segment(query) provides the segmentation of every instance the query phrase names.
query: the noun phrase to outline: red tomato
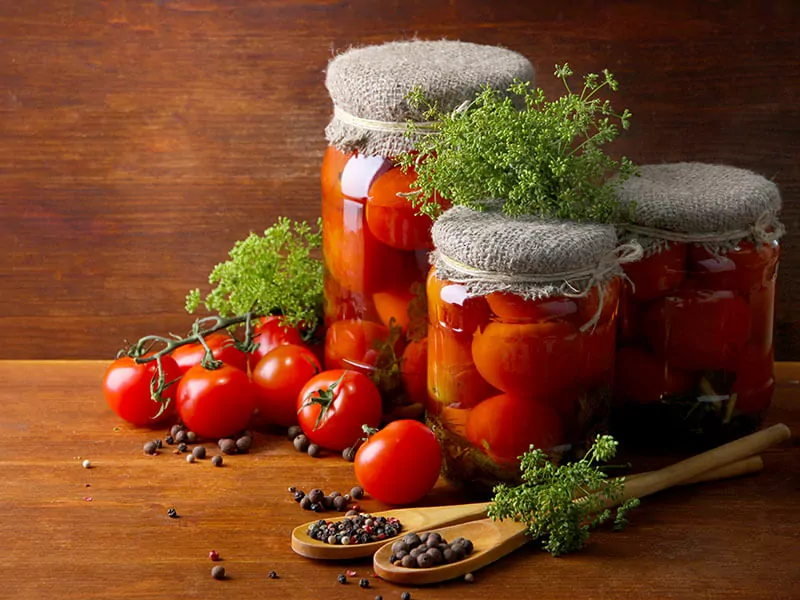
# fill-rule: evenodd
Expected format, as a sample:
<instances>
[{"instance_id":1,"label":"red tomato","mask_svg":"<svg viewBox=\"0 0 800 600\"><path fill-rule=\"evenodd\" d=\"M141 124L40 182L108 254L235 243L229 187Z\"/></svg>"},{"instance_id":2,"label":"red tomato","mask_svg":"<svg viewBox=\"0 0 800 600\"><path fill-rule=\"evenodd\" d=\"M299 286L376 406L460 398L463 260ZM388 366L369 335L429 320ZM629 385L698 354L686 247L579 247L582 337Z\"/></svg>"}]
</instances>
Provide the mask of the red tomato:
<instances>
[{"instance_id":1,"label":"red tomato","mask_svg":"<svg viewBox=\"0 0 800 600\"><path fill-rule=\"evenodd\" d=\"M312 351L304 346L289 344L276 347L264 356L252 371L252 379L256 392L256 405L266 422L286 427L298 424L297 413L297 398L301 389L308 381L322 370L320 363Z\"/></svg>"},{"instance_id":2,"label":"red tomato","mask_svg":"<svg viewBox=\"0 0 800 600\"><path fill-rule=\"evenodd\" d=\"M389 333L388 327L368 321L354 319L336 322L331 324L326 333L325 350L325 368L330 369L339 369L356 367L373 366L377 355L376 346L387 340ZM398 341L398 345L395 349L399 356L402 351L402 347Z\"/></svg>"},{"instance_id":3,"label":"red tomato","mask_svg":"<svg viewBox=\"0 0 800 600\"><path fill-rule=\"evenodd\" d=\"M214 439L236 435L247 427L256 406L255 391L245 372L229 365L223 364L220 368L212 370L206 369L199 365L191 368L184 375L179 384L176 397L179 415L187 428L202 437Z\"/></svg>"},{"instance_id":4,"label":"red tomato","mask_svg":"<svg viewBox=\"0 0 800 600\"><path fill-rule=\"evenodd\" d=\"M771 348L766 352L759 346L752 346L748 345L742 353L736 372L736 379L731 391L737 394L735 409L741 413L750 414L759 414L770 406L775 386L774 371L774 357Z\"/></svg>"},{"instance_id":5,"label":"red tomato","mask_svg":"<svg viewBox=\"0 0 800 600\"><path fill-rule=\"evenodd\" d=\"M356 371L339 369L321 372L305 384L298 395L297 401L298 421L308 439L322 447L337 451L341 451L355 443L363 435L362 424L376 429L380 423L382 415L382 402L378 389L368 377Z\"/></svg>"},{"instance_id":6,"label":"red tomato","mask_svg":"<svg viewBox=\"0 0 800 600\"><path fill-rule=\"evenodd\" d=\"M228 333L216 332L206 336L204 340L211 350L213 358L245 371L247 370L247 355L234 346L234 341ZM205 354L205 350L201 342L197 342L178 347L170 354L180 368L182 373L186 372L192 367L200 364Z\"/></svg>"},{"instance_id":7,"label":"red tomato","mask_svg":"<svg viewBox=\"0 0 800 600\"><path fill-rule=\"evenodd\" d=\"M169 385L161 396L168 401L167 409L156 419L154 418L162 407L161 403L152 399L150 386L153 379L158 377L157 364L155 360L140 364L135 362L133 358L125 356L115 360L106 371L103 381L103 392L109 406L119 417L136 426L151 426L159 424L176 414L175 399L177 384ZM165 383L173 382L179 379L182 374L178 366L170 356L163 356L161 360Z\"/></svg>"},{"instance_id":8,"label":"red tomato","mask_svg":"<svg viewBox=\"0 0 800 600\"><path fill-rule=\"evenodd\" d=\"M750 326L750 308L744 300L730 291L698 291L686 287L658 301L649 308L643 319L646 336L651 347L656 353L666 357L669 364L689 371L716 370L735 370L739 356L748 337Z\"/></svg>"},{"instance_id":9,"label":"red tomato","mask_svg":"<svg viewBox=\"0 0 800 600\"><path fill-rule=\"evenodd\" d=\"M491 312L485 297L469 296L463 285L440 280L435 275L433 267L429 272L427 280L427 291L429 318L430 322L457 334L465 334L466 339L471 339L472 334L479 328L489 324L491 316Z\"/></svg>"},{"instance_id":10,"label":"red tomato","mask_svg":"<svg viewBox=\"0 0 800 600\"><path fill-rule=\"evenodd\" d=\"M455 408L471 408L487 398L498 394L499 390L493 387L483 378L475 367L471 353L472 343L469 338L444 330L439 327L431 327L428 332L428 353L429 357L427 371L428 391L432 400L429 410L438 414L446 405Z\"/></svg>"},{"instance_id":11,"label":"red tomato","mask_svg":"<svg viewBox=\"0 0 800 600\"><path fill-rule=\"evenodd\" d=\"M535 300L526 300L515 294L502 292L495 292L486 296L486 300L493 313L503 321L518 322L541 322L562 319L568 319L578 314L578 302L574 299L560 297Z\"/></svg>"},{"instance_id":12,"label":"red tomato","mask_svg":"<svg viewBox=\"0 0 800 600\"><path fill-rule=\"evenodd\" d=\"M273 349L281 345L287 345L291 344L305 346L305 344L300 333L296 328L287 326L282 324L282 317L278 316L270 316L262 318L256 323L254 331L255 332L254 341L256 348L248 357L250 368L253 369L262 358Z\"/></svg>"},{"instance_id":13,"label":"red tomato","mask_svg":"<svg viewBox=\"0 0 800 600\"><path fill-rule=\"evenodd\" d=\"M355 476L368 495L382 502L393 505L404 505L417 502L434 487L438 479L442 461L440 447L434 434L426 425L414 420L398 420L390 423L377 433L371 436L357 451L354 463Z\"/></svg>"},{"instance_id":14,"label":"red tomato","mask_svg":"<svg viewBox=\"0 0 800 600\"><path fill-rule=\"evenodd\" d=\"M432 245L430 230L433 222L430 217L420 213L413 205L410 199L396 194L410 192L412 183L416 180L416 173L412 170L404 174L399 167L394 167L378 177L372 184L366 204L366 218L368 226L377 239L390 246L403 250L430 249Z\"/></svg>"},{"instance_id":15,"label":"red tomato","mask_svg":"<svg viewBox=\"0 0 800 600\"><path fill-rule=\"evenodd\" d=\"M426 337L422 339L410 342L406 347L403 353L400 367L401 371L401 378L404 389L410 400L413 403L419 402L426 406L429 405L427 391L427 378L426 374L427 368L428 341Z\"/></svg>"},{"instance_id":16,"label":"red tomato","mask_svg":"<svg viewBox=\"0 0 800 600\"><path fill-rule=\"evenodd\" d=\"M476 406L472 411L468 419L466 429L467 437L472 444L499 463L515 462L531 445L547 450L563 441L563 433L562 424L556 411L546 403L525 399L517 398L508 394L503 394L488 399Z\"/></svg>"},{"instance_id":17,"label":"red tomato","mask_svg":"<svg viewBox=\"0 0 800 600\"><path fill-rule=\"evenodd\" d=\"M647 404L657 402L663 397L686 392L690 390L695 386L697 377L690 373L668 365L663 358L659 358L643 348L628 347L617 349L615 365L614 392L614 398L617 403L628 403Z\"/></svg>"},{"instance_id":18,"label":"red tomato","mask_svg":"<svg viewBox=\"0 0 800 600\"><path fill-rule=\"evenodd\" d=\"M476 368L483 378L496 388L523 398L547 399L570 386L575 376L575 372L582 364L582 339L575 325L564 321L555 321L533 324L511 324L492 322L483 330L475 333L472 344L472 354Z\"/></svg>"},{"instance_id":19,"label":"red tomato","mask_svg":"<svg viewBox=\"0 0 800 600\"><path fill-rule=\"evenodd\" d=\"M636 262L626 264L622 267L634 286L633 298L640 302L645 302L662 296L669 291L677 288L686 276L687 262L687 246L682 243L672 243L670 247Z\"/></svg>"}]
</instances>

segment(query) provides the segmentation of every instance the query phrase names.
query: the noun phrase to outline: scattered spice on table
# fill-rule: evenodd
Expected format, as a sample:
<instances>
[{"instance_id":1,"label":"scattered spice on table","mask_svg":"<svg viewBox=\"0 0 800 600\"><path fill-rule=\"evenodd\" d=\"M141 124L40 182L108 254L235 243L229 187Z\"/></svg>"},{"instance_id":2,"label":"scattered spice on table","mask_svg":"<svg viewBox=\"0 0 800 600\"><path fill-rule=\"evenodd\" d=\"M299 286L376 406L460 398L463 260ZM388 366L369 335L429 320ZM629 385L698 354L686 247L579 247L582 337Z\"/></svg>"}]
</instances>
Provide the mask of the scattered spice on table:
<instances>
[{"instance_id":1,"label":"scattered spice on table","mask_svg":"<svg viewBox=\"0 0 800 600\"><path fill-rule=\"evenodd\" d=\"M272 570L270 570L268 574L268 577L271 579L277 579L278 577L278 575L276 571Z\"/></svg>"},{"instance_id":2,"label":"scattered spice on table","mask_svg":"<svg viewBox=\"0 0 800 600\"><path fill-rule=\"evenodd\" d=\"M171 508L167 510L168 517L175 519L175 518L179 518L179 516L175 508Z\"/></svg>"},{"instance_id":3,"label":"scattered spice on table","mask_svg":"<svg viewBox=\"0 0 800 600\"><path fill-rule=\"evenodd\" d=\"M345 574L339 574L337 578L338 583L341 584L346 584L347 582L347 578Z\"/></svg>"},{"instance_id":4,"label":"scattered spice on table","mask_svg":"<svg viewBox=\"0 0 800 600\"><path fill-rule=\"evenodd\" d=\"M82 461L82 467L88 469L92 467L92 464L90 460L87 459Z\"/></svg>"},{"instance_id":5,"label":"scattered spice on table","mask_svg":"<svg viewBox=\"0 0 800 600\"><path fill-rule=\"evenodd\" d=\"M368 588L370 584L369 580L366 578L362 577L359 581L359 586L362 588Z\"/></svg>"},{"instance_id":6,"label":"scattered spice on table","mask_svg":"<svg viewBox=\"0 0 800 600\"><path fill-rule=\"evenodd\" d=\"M217 467L221 467L223 464L223 457L220 455L216 455L212 457L211 462L213 466Z\"/></svg>"},{"instance_id":7,"label":"scattered spice on table","mask_svg":"<svg viewBox=\"0 0 800 600\"><path fill-rule=\"evenodd\" d=\"M192 451L192 455L197 459L204 459L206 456L206 448L203 446L196 446Z\"/></svg>"},{"instance_id":8,"label":"scattered spice on table","mask_svg":"<svg viewBox=\"0 0 800 600\"><path fill-rule=\"evenodd\" d=\"M211 569L211 576L215 579L220 580L225 579L226 575L225 568L221 566L216 566Z\"/></svg>"},{"instance_id":9,"label":"scattered spice on table","mask_svg":"<svg viewBox=\"0 0 800 600\"><path fill-rule=\"evenodd\" d=\"M211 550L210 552L209 550L209 559L212 561L219 561L220 557L219 553L215 550Z\"/></svg>"}]
</instances>

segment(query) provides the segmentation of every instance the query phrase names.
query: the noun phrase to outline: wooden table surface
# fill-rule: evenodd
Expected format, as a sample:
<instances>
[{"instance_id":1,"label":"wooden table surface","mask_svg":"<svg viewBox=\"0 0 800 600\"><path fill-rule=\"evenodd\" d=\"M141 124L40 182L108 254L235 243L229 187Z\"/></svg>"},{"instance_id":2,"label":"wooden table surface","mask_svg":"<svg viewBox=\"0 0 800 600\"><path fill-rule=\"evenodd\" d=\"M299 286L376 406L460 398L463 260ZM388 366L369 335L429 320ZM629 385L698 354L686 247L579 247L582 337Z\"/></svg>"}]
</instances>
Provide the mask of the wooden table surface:
<instances>
[{"instance_id":1,"label":"wooden table surface","mask_svg":"<svg viewBox=\"0 0 800 600\"><path fill-rule=\"evenodd\" d=\"M314 562L293 554L288 541L293 527L313 517L292 501L287 486L345 491L355 483L351 465L335 455L313 458L296 453L283 436L257 431L251 454L227 457L223 468L214 468L208 459L191 465L168 449L156 457L142 454L142 444L165 433L131 428L119 422L106 406L99 385L107 363L95 361L0 361L0 532L4 598L131 599L297 598L302 599L372 598L398 599L406 589L414 600L490 598L770 598L800 598L800 452L797 433L800 427L800 364L779 364L780 384L768 422L785 422L795 431L792 442L765 453L765 472L746 478L673 490L645 500L627 529L619 534L601 529L582 553L555 559L528 546L475 574L474 584L457 581L430 587L405 588L371 577L371 561ZM218 550L230 579L212 580L208 552ZM359 589L357 579L342 587L336 576L349 569L370 578L370 589ZM452 491L440 485L427 503L458 502ZM637 470L659 466L666 459L638 459ZM385 507L367 498L361 508L374 511ZM177 520L166 516L172 506L180 514ZM279 573L277 580L266 577L270 569ZM88 457L93 468L80 467Z\"/></svg>"}]
</instances>

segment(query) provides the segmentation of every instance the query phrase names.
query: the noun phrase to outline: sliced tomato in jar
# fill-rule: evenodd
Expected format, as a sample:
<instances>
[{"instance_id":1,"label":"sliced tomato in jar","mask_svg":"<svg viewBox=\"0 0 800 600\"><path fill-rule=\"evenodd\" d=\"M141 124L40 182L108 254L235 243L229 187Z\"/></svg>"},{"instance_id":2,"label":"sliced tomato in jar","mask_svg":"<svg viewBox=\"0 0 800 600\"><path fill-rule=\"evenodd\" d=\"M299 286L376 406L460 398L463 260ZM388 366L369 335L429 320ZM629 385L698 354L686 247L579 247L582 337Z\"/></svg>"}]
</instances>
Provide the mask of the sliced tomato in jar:
<instances>
[{"instance_id":1,"label":"sliced tomato in jar","mask_svg":"<svg viewBox=\"0 0 800 600\"><path fill-rule=\"evenodd\" d=\"M374 293L372 297L373 303L378 316L381 322L388 327L392 318L396 325L400 327L404 332L407 330L410 321L409 306L414 297L410 291L398 290L388 290Z\"/></svg>"},{"instance_id":2,"label":"sliced tomato in jar","mask_svg":"<svg viewBox=\"0 0 800 600\"><path fill-rule=\"evenodd\" d=\"M730 291L695 290L687 287L654 303L644 316L644 326L649 344L656 353L666 358L670 365L690 371L717 370L734 371L750 330L750 310L748 304L738 295Z\"/></svg>"},{"instance_id":3,"label":"sliced tomato in jar","mask_svg":"<svg viewBox=\"0 0 800 600\"><path fill-rule=\"evenodd\" d=\"M674 367L644 348L634 347L624 347L617 350L615 363L614 392L615 402L619 404L625 403L646 404L657 402L663 397L689 392L696 384L698 376Z\"/></svg>"},{"instance_id":4,"label":"sliced tomato in jar","mask_svg":"<svg viewBox=\"0 0 800 600\"><path fill-rule=\"evenodd\" d=\"M471 408L487 398L500 393L497 389L491 386L480 374L476 368L472 359L472 342L464 336L433 327L429 329L428 342L428 355L427 380L428 392L432 400L432 410L438 413L444 405L456 408Z\"/></svg>"},{"instance_id":5,"label":"sliced tomato in jar","mask_svg":"<svg viewBox=\"0 0 800 600\"><path fill-rule=\"evenodd\" d=\"M774 371L774 356L771 348L766 352L759 346L748 345L742 353L736 372L736 379L732 388L731 392L737 394L735 410L745 414L758 414L767 409L770 405L775 386Z\"/></svg>"},{"instance_id":6,"label":"sliced tomato in jar","mask_svg":"<svg viewBox=\"0 0 800 600\"><path fill-rule=\"evenodd\" d=\"M402 354L402 360L400 368L403 387L411 403L420 403L427 407L429 405L427 391L427 366L428 344L427 338L408 343Z\"/></svg>"},{"instance_id":7,"label":"sliced tomato in jar","mask_svg":"<svg viewBox=\"0 0 800 600\"><path fill-rule=\"evenodd\" d=\"M432 249L431 232L432 220L429 216L422 214L414 207L410 198L398 195L398 193L405 194L411 192L411 184L416 180L416 174L411 168L407 174L398 167L394 167L377 177L371 185L366 203L366 221L370 230L377 239L391 247L403 250Z\"/></svg>"},{"instance_id":8,"label":"sliced tomato in jar","mask_svg":"<svg viewBox=\"0 0 800 600\"><path fill-rule=\"evenodd\" d=\"M498 463L516 463L518 457L528 450L531 445L546 450L561 443L563 439L563 430L561 422L555 410L547 404L527 399L520 399L508 394L503 394L487 399L471 410L466 426L466 433L469 441Z\"/></svg>"},{"instance_id":9,"label":"sliced tomato in jar","mask_svg":"<svg viewBox=\"0 0 800 600\"><path fill-rule=\"evenodd\" d=\"M682 243L672 243L670 247L635 262L626 264L623 267L625 273L631 281L633 288L633 298L638 301L644 302L658 298L677 288L686 277L687 259L687 246Z\"/></svg>"},{"instance_id":10,"label":"sliced tomato in jar","mask_svg":"<svg viewBox=\"0 0 800 600\"><path fill-rule=\"evenodd\" d=\"M472 355L476 368L483 378L496 388L522 398L545 399L570 386L575 376L575 371L582 363L582 341L576 325L563 321L528 324L509 324L497 322L490 323L484 330L475 333L472 345Z\"/></svg>"},{"instance_id":11,"label":"sliced tomato in jar","mask_svg":"<svg viewBox=\"0 0 800 600\"><path fill-rule=\"evenodd\" d=\"M564 319L574 320L579 312L578 301L574 299L561 297L532 300L525 299L516 294L503 292L495 292L486 296L486 300L492 312L501 320L511 322L543 322Z\"/></svg>"},{"instance_id":12,"label":"sliced tomato in jar","mask_svg":"<svg viewBox=\"0 0 800 600\"><path fill-rule=\"evenodd\" d=\"M434 269L431 269L427 279L428 310L430 322L456 334L465 334L470 340L473 333L477 330L489 324L491 317L491 312L485 297L470 296L463 285L440 280L435 274Z\"/></svg>"}]
</instances>

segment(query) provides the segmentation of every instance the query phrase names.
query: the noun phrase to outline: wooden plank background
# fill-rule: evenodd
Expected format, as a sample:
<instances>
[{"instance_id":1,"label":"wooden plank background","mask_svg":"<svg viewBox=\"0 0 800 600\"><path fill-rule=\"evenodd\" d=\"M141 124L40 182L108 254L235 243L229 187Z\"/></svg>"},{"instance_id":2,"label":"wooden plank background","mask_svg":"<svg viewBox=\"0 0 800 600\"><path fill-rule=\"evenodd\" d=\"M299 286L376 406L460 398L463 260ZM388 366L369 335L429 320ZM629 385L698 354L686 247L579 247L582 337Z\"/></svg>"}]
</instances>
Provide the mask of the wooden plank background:
<instances>
[{"instance_id":1,"label":"wooden plank background","mask_svg":"<svg viewBox=\"0 0 800 600\"><path fill-rule=\"evenodd\" d=\"M553 64L568 61L580 73L608 67L622 82L615 103L634 112L633 127L617 147L637 162L688 160L723 162L755 170L779 183L785 202L784 219L791 233L784 240L777 314L778 358L800 360L800 262L798 228L800 109L800 4L797 0L700 2L439 0L27 0L2 0L0 10L0 358L102 358L112 356L122 343L150 333L183 332L192 320L182 311L185 291L202 283L236 240L270 225L278 215L314 220L319 213L318 175L330 105L322 80L328 59L348 47L405 38L454 39L508 46L532 59L540 83L551 96L561 92L552 75Z\"/></svg>"}]
</instances>

